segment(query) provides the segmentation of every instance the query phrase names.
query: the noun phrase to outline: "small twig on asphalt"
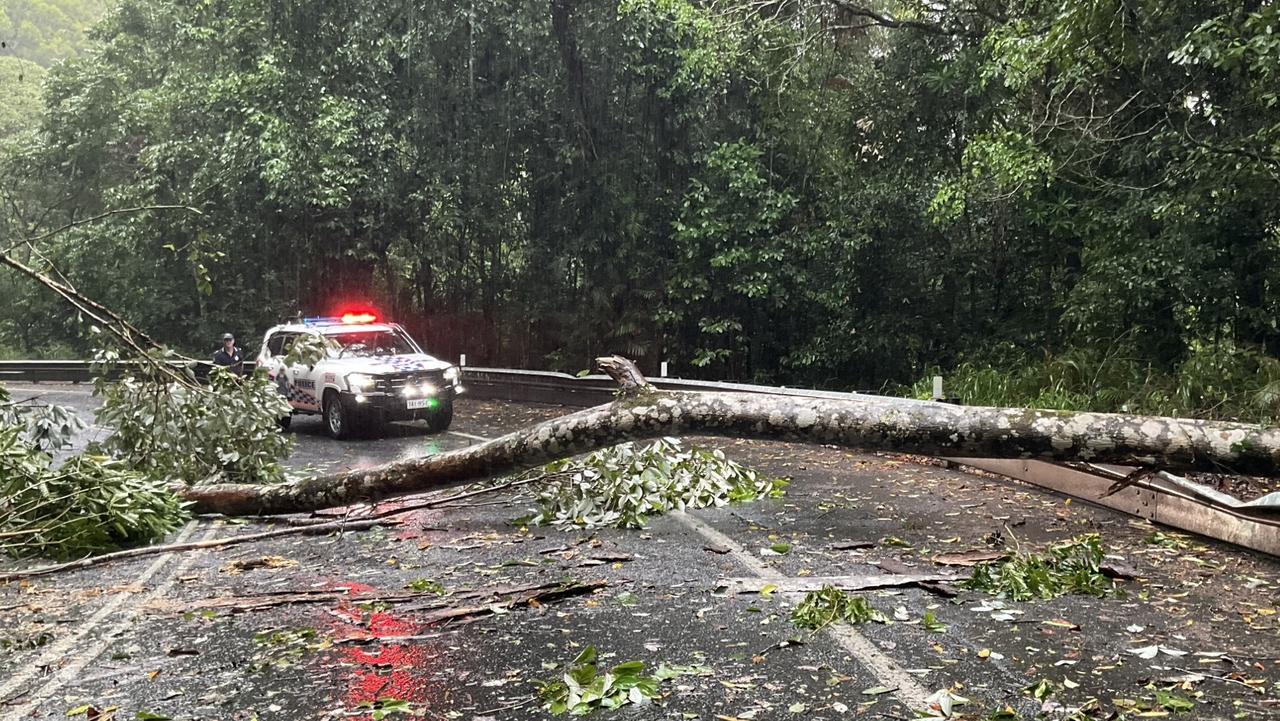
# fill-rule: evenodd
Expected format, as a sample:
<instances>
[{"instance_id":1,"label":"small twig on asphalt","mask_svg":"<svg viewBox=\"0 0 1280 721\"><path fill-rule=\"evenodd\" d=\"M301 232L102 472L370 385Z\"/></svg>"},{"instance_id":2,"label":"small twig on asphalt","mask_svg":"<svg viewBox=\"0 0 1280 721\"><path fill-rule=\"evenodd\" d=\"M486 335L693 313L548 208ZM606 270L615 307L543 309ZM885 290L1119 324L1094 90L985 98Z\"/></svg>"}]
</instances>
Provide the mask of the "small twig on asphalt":
<instances>
[{"instance_id":1,"label":"small twig on asphalt","mask_svg":"<svg viewBox=\"0 0 1280 721\"><path fill-rule=\"evenodd\" d=\"M568 583L549 583L520 587L493 587L458 591L441 598L418 592L408 592L355 596L335 590L317 592L307 591L220 597L196 601L178 609L185 612L210 611L232 614L252 612L283 606L331 602L335 600L347 602L358 607L362 604L410 604L396 607L400 611L427 611L431 612L416 620L426 624L440 623L457 619L484 616L495 613L494 607L505 608L526 605L550 603L565 598L592 593L608 585L603 581L574 582ZM456 604L463 601L475 601L482 605L462 606ZM415 604L411 602L420 601L427 596L427 602ZM176 609L167 606L159 610L171 611Z\"/></svg>"},{"instance_id":2,"label":"small twig on asphalt","mask_svg":"<svg viewBox=\"0 0 1280 721\"><path fill-rule=\"evenodd\" d=\"M590 542L597 537L593 534L586 537L577 539L571 543L555 547L543 549L536 552L540 555L547 555L557 553L567 552L573 550L579 546Z\"/></svg>"},{"instance_id":3,"label":"small twig on asphalt","mask_svg":"<svg viewBox=\"0 0 1280 721\"><path fill-rule=\"evenodd\" d=\"M440 507L450 509L473 508L494 506L503 505L510 505L511 500L502 500L500 501L495 501L468 503L450 503Z\"/></svg>"},{"instance_id":4,"label":"small twig on asphalt","mask_svg":"<svg viewBox=\"0 0 1280 721\"><path fill-rule=\"evenodd\" d=\"M493 708L485 711L477 712L478 716L489 716L501 711L511 710L517 708L525 706L534 701L535 699L531 697L514 703Z\"/></svg>"},{"instance_id":5,"label":"small twig on asphalt","mask_svg":"<svg viewBox=\"0 0 1280 721\"><path fill-rule=\"evenodd\" d=\"M1265 689L1256 688L1236 679L1206 673L1203 671L1177 667L1171 667L1182 672L1220 681L1225 683L1234 684L1247 688L1256 693L1264 693Z\"/></svg>"},{"instance_id":6,"label":"small twig on asphalt","mask_svg":"<svg viewBox=\"0 0 1280 721\"><path fill-rule=\"evenodd\" d=\"M452 633L452 631L446 631L437 633L400 636L360 636L336 639L331 642L335 645L345 644L358 645L388 643L399 644L409 642L435 639Z\"/></svg>"},{"instance_id":7,"label":"small twig on asphalt","mask_svg":"<svg viewBox=\"0 0 1280 721\"><path fill-rule=\"evenodd\" d=\"M758 657L764 657L770 652L794 646L801 646L806 645L806 642L796 637L791 639L785 639L774 644L755 654Z\"/></svg>"}]
</instances>

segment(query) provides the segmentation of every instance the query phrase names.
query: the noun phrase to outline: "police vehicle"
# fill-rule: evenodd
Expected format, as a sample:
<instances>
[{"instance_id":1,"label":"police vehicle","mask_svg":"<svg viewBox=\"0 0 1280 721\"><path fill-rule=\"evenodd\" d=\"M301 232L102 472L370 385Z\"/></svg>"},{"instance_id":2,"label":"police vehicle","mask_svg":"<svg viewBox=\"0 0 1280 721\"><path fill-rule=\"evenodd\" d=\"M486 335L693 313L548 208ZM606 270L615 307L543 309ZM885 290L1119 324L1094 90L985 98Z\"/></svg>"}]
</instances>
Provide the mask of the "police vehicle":
<instances>
[{"instance_id":1,"label":"police vehicle","mask_svg":"<svg viewBox=\"0 0 1280 721\"><path fill-rule=\"evenodd\" d=\"M399 324L382 322L372 312L349 312L337 317L302 318L267 330L257 361L291 404L294 414L322 414L327 434L340 440L362 432L378 432L387 421L424 419L432 431L446 431L452 420L454 399L463 392L460 368L426 354ZM309 347L323 348L322 356L311 366L286 358L295 344L305 340ZM288 427L288 416L281 423Z\"/></svg>"}]
</instances>

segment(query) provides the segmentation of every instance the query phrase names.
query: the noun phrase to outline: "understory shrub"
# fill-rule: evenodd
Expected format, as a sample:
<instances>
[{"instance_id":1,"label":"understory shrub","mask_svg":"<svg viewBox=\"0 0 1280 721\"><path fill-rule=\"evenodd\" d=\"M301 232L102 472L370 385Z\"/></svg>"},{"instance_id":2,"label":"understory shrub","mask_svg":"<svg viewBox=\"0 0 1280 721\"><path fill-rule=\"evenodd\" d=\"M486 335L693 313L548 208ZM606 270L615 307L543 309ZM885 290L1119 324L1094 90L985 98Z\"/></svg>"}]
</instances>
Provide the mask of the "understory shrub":
<instances>
[{"instance_id":1,"label":"understory shrub","mask_svg":"<svg viewBox=\"0 0 1280 721\"><path fill-rule=\"evenodd\" d=\"M1188 356L1170 370L1161 370L1127 352L1083 349L1016 365L999 367L966 362L945 373L935 369L910 386L900 389L901 394L923 399L930 398L932 375L944 375L946 394L967 405L1023 407L1246 421L1269 423L1280 417L1280 360L1252 348L1220 344L1193 346Z\"/></svg>"}]
</instances>

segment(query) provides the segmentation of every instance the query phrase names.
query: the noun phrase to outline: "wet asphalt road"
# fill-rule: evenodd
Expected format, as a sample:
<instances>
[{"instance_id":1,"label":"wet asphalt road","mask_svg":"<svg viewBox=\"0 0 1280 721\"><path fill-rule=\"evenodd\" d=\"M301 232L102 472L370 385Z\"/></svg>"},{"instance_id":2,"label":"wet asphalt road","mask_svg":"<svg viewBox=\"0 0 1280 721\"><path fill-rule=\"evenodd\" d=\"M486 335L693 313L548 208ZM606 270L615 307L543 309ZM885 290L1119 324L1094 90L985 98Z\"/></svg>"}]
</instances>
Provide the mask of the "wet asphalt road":
<instances>
[{"instance_id":1,"label":"wet asphalt road","mask_svg":"<svg viewBox=\"0 0 1280 721\"><path fill-rule=\"evenodd\" d=\"M1063 708L1082 708L1098 719L1120 710L1185 718L1280 718L1277 609L1280 563L1224 545L1168 534L1123 516L1006 481L883 456L785 444L702 439L761 471L794 478L786 498L655 518L644 531L562 532L514 525L528 502L474 505L407 513L399 524L335 536L295 536L209 551L148 557L0 588L0 717L58 719L87 705L129 720L147 713L178 719L366 719L377 699L398 699L424 718L468 720L545 718L534 696L537 681L555 678L587 644L596 647L605 665L629 660L710 667L710 674L665 680L658 703L597 713L599 718L674 719L912 718L943 688L970 701L955 707L956 716L981 719L1007 708L1022 718L1061 718ZM936 572L933 555L986 548L996 534L1031 547L1093 531L1139 578L1123 582L1124 596L1102 599L1074 597L994 608L989 597L968 591L950 599L915 587L867 592L867 601L898 621L811 633L788 621L794 594L717 594L717 578L756 577L778 585L815 576L882 573L879 563ZM298 444L290 466L300 470L358 466L460 447L568 409L463 400L450 433L434 435L415 425L396 426L388 438L339 444L323 437L318 419L297 419L291 431ZM438 596L408 590L420 579L433 579L450 592L566 581L605 583L596 593L441 622ZM268 524L199 520L177 534L187 541L263 530ZM33 386L49 402L92 408L86 388ZM306 602L247 608L287 594L313 594ZM922 628L926 611L947 627L940 634ZM791 544L785 555L762 555L778 541ZM1156 646L1154 659L1130 652Z\"/></svg>"}]
</instances>

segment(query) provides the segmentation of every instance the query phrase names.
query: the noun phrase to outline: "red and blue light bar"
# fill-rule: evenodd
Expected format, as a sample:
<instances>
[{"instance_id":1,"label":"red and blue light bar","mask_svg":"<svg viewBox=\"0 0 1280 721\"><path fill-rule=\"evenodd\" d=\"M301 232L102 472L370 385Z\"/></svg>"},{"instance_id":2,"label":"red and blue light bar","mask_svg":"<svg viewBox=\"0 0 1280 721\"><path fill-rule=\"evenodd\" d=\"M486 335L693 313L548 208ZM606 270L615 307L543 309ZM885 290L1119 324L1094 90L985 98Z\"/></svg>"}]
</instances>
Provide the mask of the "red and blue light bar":
<instances>
[{"instance_id":1,"label":"red and blue light bar","mask_svg":"<svg viewBox=\"0 0 1280 721\"><path fill-rule=\"evenodd\" d=\"M360 325L378 322L379 318L376 313L366 310L357 310L353 311L347 311L338 316L327 316L305 317L301 320L304 325L318 326L343 325Z\"/></svg>"}]
</instances>

